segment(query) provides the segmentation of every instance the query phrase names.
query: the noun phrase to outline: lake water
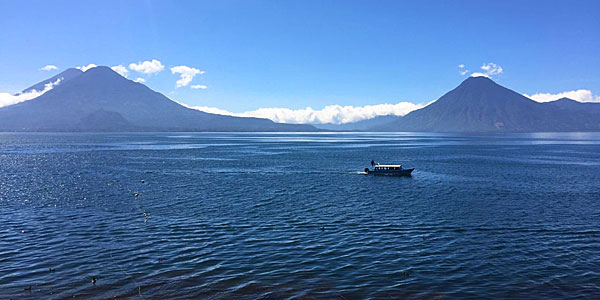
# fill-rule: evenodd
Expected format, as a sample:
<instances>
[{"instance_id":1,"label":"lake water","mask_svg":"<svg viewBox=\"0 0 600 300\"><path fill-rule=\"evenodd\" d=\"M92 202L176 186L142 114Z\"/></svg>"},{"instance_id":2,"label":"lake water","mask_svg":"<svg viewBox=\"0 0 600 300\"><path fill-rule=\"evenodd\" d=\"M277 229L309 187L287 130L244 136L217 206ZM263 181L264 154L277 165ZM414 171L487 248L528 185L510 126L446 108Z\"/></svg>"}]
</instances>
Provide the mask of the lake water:
<instances>
[{"instance_id":1,"label":"lake water","mask_svg":"<svg viewBox=\"0 0 600 300\"><path fill-rule=\"evenodd\" d=\"M204 133L114 134L0 134L0 299L130 298L135 299L281 299L306 297L316 299L477 298L600 298L600 133L522 134L493 136L465 135L368 133L278 134ZM411 179L359 174L372 159L384 163L397 163L416 168Z\"/></svg>"}]
</instances>

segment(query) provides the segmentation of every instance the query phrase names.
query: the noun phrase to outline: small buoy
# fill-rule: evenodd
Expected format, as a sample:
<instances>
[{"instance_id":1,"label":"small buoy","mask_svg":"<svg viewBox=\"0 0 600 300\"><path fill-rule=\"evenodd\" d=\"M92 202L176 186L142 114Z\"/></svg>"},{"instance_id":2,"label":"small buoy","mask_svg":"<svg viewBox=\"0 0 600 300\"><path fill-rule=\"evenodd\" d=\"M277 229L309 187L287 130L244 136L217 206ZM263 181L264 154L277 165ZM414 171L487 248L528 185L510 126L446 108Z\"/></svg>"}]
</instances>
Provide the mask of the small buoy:
<instances>
[{"instance_id":1,"label":"small buoy","mask_svg":"<svg viewBox=\"0 0 600 300\"><path fill-rule=\"evenodd\" d=\"M21 230L21 233L25 233L25 230Z\"/></svg>"},{"instance_id":2,"label":"small buoy","mask_svg":"<svg viewBox=\"0 0 600 300\"><path fill-rule=\"evenodd\" d=\"M144 184L145 182L144 178L143 180L142 178L141 183Z\"/></svg>"}]
</instances>

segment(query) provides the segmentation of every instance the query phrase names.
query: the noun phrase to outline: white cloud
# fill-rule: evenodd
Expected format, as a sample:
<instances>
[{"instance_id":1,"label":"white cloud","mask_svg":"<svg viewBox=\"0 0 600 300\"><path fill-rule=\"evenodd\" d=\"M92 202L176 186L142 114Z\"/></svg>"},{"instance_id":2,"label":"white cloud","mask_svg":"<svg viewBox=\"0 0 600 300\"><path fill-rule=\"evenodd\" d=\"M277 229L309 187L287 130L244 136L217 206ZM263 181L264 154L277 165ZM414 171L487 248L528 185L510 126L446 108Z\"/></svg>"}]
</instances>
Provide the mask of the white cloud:
<instances>
[{"instance_id":1,"label":"white cloud","mask_svg":"<svg viewBox=\"0 0 600 300\"><path fill-rule=\"evenodd\" d=\"M489 78L491 77L487 74L478 72L475 72L471 74L471 77L485 77Z\"/></svg>"},{"instance_id":2,"label":"white cloud","mask_svg":"<svg viewBox=\"0 0 600 300\"><path fill-rule=\"evenodd\" d=\"M215 107L199 106L189 106L183 103L178 103L186 107L197 110L209 113L216 114L232 116L241 116L247 113L248 112L242 113L233 113L226 110L220 109Z\"/></svg>"},{"instance_id":3,"label":"white cloud","mask_svg":"<svg viewBox=\"0 0 600 300\"><path fill-rule=\"evenodd\" d=\"M143 78L139 77L135 79L134 82L143 83L144 83L147 81Z\"/></svg>"},{"instance_id":4,"label":"white cloud","mask_svg":"<svg viewBox=\"0 0 600 300\"><path fill-rule=\"evenodd\" d=\"M481 66L481 69L485 71L486 74L490 76L497 75L501 74L503 71L502 67L494 63L491 63L491 62Z\"/></svg>"},{"instance_id":5,"label":"white cloud","mask_svg":"<svg viewBox=\"0 0 600 300\"><path fill-rule=\"evenodd\" d=\"M207 89L207 86L205 85L193 85L191 86L190 87L190 88L195 89Z\"/></svg>"},{"instance_id":6,"label":"white cloud","mask_svg":"<svg viewBox=\"0 0 600 300\"><path fill-rule=\"evenodd\" d=\"M600 103L600 96L596 95L593 95L591 91L583 89L578 89L580 90L567 91L554 94L550 93L537 93L530 96L526 94L523 95L535 101L540 102L547 102L557 100L564 97L572 99L581 102L593 102Z\"/></svg>"},{"instance_id":7,"label":"white cloud","mask_svg":"<svg viewBox=\"0 0 600 300\"><path fill-rule=\"evenodd\" d=\"M142 73L146 74L150 74L157 73L163 70L164 69L164 65L159 61L155 59L150 60L152 61L145 61L136 63L138 64L132 63L129 65L129 69Z\"/></svg>"},{"instance_id":8,"label":"white cloud","mask_svg":"<svg viewBox=\"0 0 600 300\"><path fill-rule=\"evenodd\" d=\"M470 77L485 77L490 78L496 75L499 75L503 73L503 68L500 66L494 63L489 62L491 63L484 64L480 67L482 71L480 72L475 72L471 73ZM471 72L467 69L466 69L464 64L461 64L457 66L462 70L459 71L460 75L465 75Z\"/></svg>"},{"instance_id":9,"label":"white cloud","mask_svg":"<svg viewBox=\"0 0 600 300\"><path fill-rule=\"evenodd\" d=\"M304 123L316 124L331 123L338 124L354 122L373 118L378 116L389 115L395 115L402 116L412 111L423 107L427 105L410 103L411 102L402 102L395 104L388 104L368 105L360 107L335 105L329 105L320 110L315 110L310 107L294 110L286 108L260 108L256 110L239 113L234 113L214 107L198 106L193 107L182 104L187 107L205 112L242 117L251 117L266 118L278 123L285 123L306 124Z\"/></svg>"},{"instance_id":10,"label":"white cloud","mask_svg":"<svg viewBox=\"0 0 600 300\"><path fill-rule=\"evenodd\" d=\"M90 64L86 66L81 66L75 67L78 69L84 72L85 72L90 69L93 68L97 67L97 65L95 64Z\"/></svg>"},{"instance_id":11,"label":"white cloud","mask_svg":"<svg viewBox=\"0 0 600 300\"><path fill-rule=\"evenodd\" d=\"M180 79L176 81L176 86L177 88L185 86L187 86L192 80L196 75L205 73L205 72L195 68L181 65L183 66L177 66L173 67L170 69L173 74L177 74L176 73L180 74Z\"/></svg>"},{"instance_id":12,"label":"white cloud","mask_svg":"<svg viewBox=\"0 0 600 300\"><path fill-rule=\"evenodd\" d=\"M110 68L122 76L126 78L127 78L129 72L125 66L121 65L117 65Z\"/></svg>"},{"instance_id":13,"label":"white cloud","mask_svg":"<svg viewBox=\"0 0 600 300\"><path fill-rule=\"evenodd\" d=\"M38 97L50 90L61 82L62 78L58 78L55 82L50 82L44 85L44 89L40 91L34 89L26 93L21 93L14 95L13 94L0 92L0 107L8 106L33 99Z\"/></svg>"},{"instance_id":14,"label":"white cloud","mask_svg":"<svg viewBox=\"0 0 600 300\"><path fill-rule=\"evenodd\" d=\"M468 73L470 71L467 69L465 69L465 65L463 64L459 64L458 67L460 69L459 72L460 75L464 75Z\"/></svg>"},{"instance_id":15,"label":"white cloud","mask_svg":"<svg viewBox=\"0 0 600 300\"><path fill-rule=\"evenodd\" d=\"M39 69L43 71L48 71L57 70L58 68L57 66L53 65L47 65L41 68Z\"/></svg>"}]
</instances>

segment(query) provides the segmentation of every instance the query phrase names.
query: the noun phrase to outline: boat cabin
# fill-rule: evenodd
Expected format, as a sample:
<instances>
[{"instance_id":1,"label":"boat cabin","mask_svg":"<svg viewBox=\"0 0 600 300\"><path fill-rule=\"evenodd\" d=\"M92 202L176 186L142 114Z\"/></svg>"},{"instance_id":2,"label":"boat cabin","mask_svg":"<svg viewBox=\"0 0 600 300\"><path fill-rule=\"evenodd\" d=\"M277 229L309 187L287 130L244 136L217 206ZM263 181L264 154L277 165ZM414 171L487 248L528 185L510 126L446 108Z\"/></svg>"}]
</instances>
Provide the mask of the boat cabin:
<instances>
[{"instance_id":1,"label":"boat cabin","mask_svg":"<svg viewBox=\"0 0 600 300\"><path fill-rule=\"evenodd\" d=\"M414 169L415 168L405 169L400 164L396 165L386 164L375 164L374 163L373 168L372 172L368 167L364 169L365 174L383 175L404 176L411 176L411 174Z\"/></svg>"},{"instance_id":2,"label":"boat cabin","mask_svg":"<svg viewBox=\"0 0 600 300\"><path fill-rule=\"evenodd\" d=\"M378 164L374 166L374 170L377 171L396 171L402 170L402 165L382 165Z\"/></svg>"}]
</instances>

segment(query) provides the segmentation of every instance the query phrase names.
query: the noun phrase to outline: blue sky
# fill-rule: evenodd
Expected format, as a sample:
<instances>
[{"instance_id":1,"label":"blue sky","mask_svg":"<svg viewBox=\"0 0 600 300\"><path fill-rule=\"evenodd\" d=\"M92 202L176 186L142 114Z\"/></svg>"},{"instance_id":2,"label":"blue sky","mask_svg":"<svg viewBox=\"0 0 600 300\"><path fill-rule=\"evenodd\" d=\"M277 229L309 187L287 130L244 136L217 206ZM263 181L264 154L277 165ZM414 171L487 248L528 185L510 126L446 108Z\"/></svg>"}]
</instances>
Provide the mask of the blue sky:
<instances>
[{"instance_id":1,"label":"blue sky","mask_svg":"<svg viewBox=\"0 0 600 300\"><path fill-rule=\"evenodd\" d=\"M421 104L434 100L457 85L473 72L482 72L481 65L493 63L502 68L502 72L491 77L499 83L524 94L547 93L553 94L584 89L595 95L600 94L600 1L267 1L0 1L0 92L15 92L70 67L92 64L115 66L156 59L164 65L164 71L148 75L129 70L129 79L144 78L148 86L178 101L194 106L216 107L233 112L242 112L264 107L304 108L308 106L317 109L333 104L359 106L406 101ZM194 77L190 84L177 88L175 82L180 78L169 69L176 66L189 66L206 72ZM56 65L58 70L40 71L45 65ZM191 89L191 85L206 85L207 89Z\"/></svg>"}]
</instances>

